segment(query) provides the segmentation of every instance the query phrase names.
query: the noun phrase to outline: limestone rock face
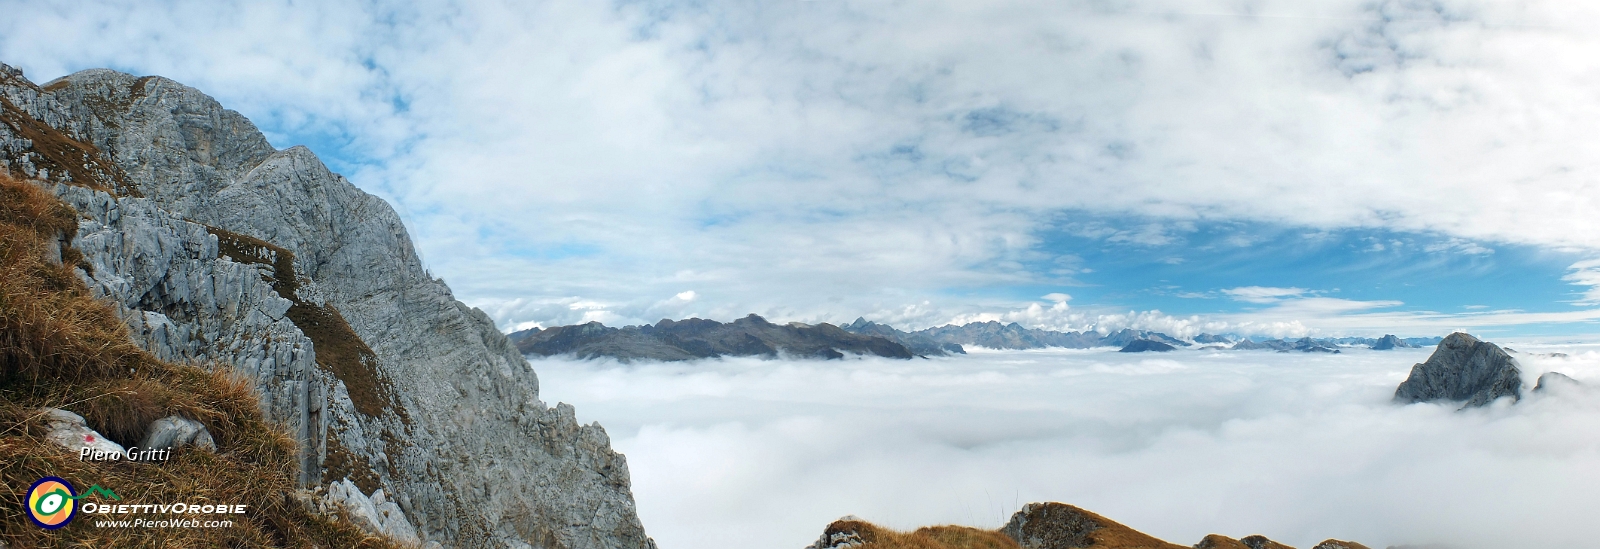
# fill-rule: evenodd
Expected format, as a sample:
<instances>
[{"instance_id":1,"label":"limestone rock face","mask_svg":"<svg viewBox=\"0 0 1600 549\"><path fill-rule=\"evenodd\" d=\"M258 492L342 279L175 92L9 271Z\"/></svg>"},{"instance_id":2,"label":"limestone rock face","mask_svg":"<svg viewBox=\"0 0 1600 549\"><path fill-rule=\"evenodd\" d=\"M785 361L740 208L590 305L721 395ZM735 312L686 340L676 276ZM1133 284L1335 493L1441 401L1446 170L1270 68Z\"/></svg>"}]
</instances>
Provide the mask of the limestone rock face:
<instances>
[{"instance_id":1,"label":"limestone rock face","mask_svg":"<svg viewBox=\"0 0 1600 549\"><path fill-rule=\"evenodd\" d=\"M1517 361L1495 344L1481 341L1471 335L1457 332L1442 340L1427 361L1414 366L1408 378L1396 390L1394 401L1400 403L1443 401L1465 401L1463 408L1484 406L1499 398L1509 396L1515 400L1521 397L1521 374Z\"/></svg>"},{"instance_id":2,"label":"limestone rock face","mask_svg":"<svg viewBox=\"0 0 1600 549\"><path fill-rule=\"evenodd\" d=\"M75 245L90 267L79 272L96 295L115 304L137 342L162 359L226 365L255 381L268 416L289 426L302 447L302 484L321 487L348 479L361 493L381 492L425 542L467 547L501 546L623 548L653 547L636 516L625 459L610 449L608 436L598 424L578 425L570 405L548 406L539 399L537 375L485 314L455 300L449 288L423 270L405 228L392 208L331 172L303 146L277 151L247 119L194 89L160 77L136 77L108 70L82 71L39 87L10 67L0 66L0 170L56 183L55 192L83 215Z\"/></svg>"}]
</instances>

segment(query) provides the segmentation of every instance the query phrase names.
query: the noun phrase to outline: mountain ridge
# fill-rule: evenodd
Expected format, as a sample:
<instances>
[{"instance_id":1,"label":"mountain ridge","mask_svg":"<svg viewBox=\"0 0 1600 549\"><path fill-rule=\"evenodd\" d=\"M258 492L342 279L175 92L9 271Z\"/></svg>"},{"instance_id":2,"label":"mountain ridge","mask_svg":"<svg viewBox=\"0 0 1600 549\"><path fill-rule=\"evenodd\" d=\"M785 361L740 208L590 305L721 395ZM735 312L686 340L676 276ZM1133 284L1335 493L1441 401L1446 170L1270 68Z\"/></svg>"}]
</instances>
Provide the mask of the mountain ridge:
<instances>
[{"instance_id":1,"label":"mountain ridge","mask_svg":"<svg viewBox=\"0 0 1600 549\"><path fill-rule=\"evenodd\" d=\"M793 322L778 326L753 313L728 323L698 318L679 320L664 319L655 324L609 327L597 321L576 325L531 328L506 334L525 356L571 355L583 359L606 357L622 360L678 361L738 356L776 357L780 355L802 358L841 359L845 353L900 358L946 356L967 353L967 347L1013 350L1056 348L1088 349L1102 347L1156 349L1163 345L1176 349L1206 344L1202 349L1262 350L1340 353L1339 347L1362 346L1380 350L1436 344L1441 338L1358 338L1251 339L1233 335L1200 334L1189 341L1153 331L1124 329L1112 332L1082 331L1062 332L993 321L973 322L958 326L951 324L910 331L858 317L853 322L836 326L828 323L808 324ZM870 339L849 339L846 333ZM736 340L727 338L737 332Z\"/></svg>"}]
</instances>

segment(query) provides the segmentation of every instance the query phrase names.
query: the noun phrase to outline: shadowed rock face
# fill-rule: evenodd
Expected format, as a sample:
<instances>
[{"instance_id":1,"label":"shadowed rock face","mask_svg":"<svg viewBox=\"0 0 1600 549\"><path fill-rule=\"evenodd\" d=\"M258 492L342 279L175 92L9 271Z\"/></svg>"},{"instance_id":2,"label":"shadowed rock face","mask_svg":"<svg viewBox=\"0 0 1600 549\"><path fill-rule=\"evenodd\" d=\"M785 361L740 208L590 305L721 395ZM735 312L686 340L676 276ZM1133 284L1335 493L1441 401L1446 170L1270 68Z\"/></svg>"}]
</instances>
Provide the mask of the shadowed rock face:
<instances>
[{"instance_id":1,"label":"shadowed rock face","mask_svg":"<svg viewBox=\"0 0 1600 549\"><path fill-rule=\"evenodd\" d=\"M777 325L753 314L729 323L693 318L681 321L663 320L654 325L613 328L594 322L580 325L528 330L511 334L510 339L524 355L547 355L572 354L581 358L610 357L625 360L643 359L673 361L730 356L751 356L776 357L780 352L792 356L832 359L844 358L843 352L907 359L916 356L903 345L882 337L849 333L828 323L813 325L797 323Z\"/></svg>"},{"instance_id":2,"label":"shadowed rock face","mask_svg":"<svg viewBox=\"0 0 1600 549\"><path fill-rule=\"evenodd\" d=\"M1414 366L1408 378L1396 390L1394 401L1406 404L1420 402L1447 401L1465 402L1462 408L1484 406L1505 395L1520 400L1522 383L1517 361L1495 344L1482 341L1470 335L1458 332L1444 338L1426 362Z\"/></svg>"}]
</instances>

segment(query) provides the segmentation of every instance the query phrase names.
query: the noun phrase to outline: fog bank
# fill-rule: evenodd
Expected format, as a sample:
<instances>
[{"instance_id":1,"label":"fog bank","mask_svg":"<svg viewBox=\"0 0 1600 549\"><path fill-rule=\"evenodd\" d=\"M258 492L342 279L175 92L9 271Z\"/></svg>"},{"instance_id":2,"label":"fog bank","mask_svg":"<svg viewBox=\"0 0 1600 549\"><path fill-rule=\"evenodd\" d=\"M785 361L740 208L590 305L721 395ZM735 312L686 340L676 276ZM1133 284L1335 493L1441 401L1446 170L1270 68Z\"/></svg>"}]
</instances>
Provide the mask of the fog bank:
<instances>
[{"instance_id":1,"label":"fog bank","mask_svg":"<svg viewBox=\"0 0 1600 549\"><path fill-rule=\"evenodd\" d=\"M1079 505L1168 541L1188 545L1213 532L1238 537L1258 533L1304 549L1330 536L1380 547L1405 543L1445 543L1459 547L1593 547L1600 533L1591 516L1600 503L1600 391L1526 397L1520 405L1459 412L1449 405L1391 406L1393 389L1432 349L1389 351L1348 350L1340 355L1199 351L1130 355L1100 350L992 351L945 359L812 361L737 359L674 364L624 364L556 359L535 361L546 401L576 403L580 421L601 421L629 462L641 519L662 547L803 547L830 521L848 513L900 529L943 522L996 528L1022 503L1051 500ZM1538 374L1552 369L1600 385L1600 346L1514 343L1530 390ZM1568 352L1566 359L1531 353Z\"/></svg>"}]
</instances>

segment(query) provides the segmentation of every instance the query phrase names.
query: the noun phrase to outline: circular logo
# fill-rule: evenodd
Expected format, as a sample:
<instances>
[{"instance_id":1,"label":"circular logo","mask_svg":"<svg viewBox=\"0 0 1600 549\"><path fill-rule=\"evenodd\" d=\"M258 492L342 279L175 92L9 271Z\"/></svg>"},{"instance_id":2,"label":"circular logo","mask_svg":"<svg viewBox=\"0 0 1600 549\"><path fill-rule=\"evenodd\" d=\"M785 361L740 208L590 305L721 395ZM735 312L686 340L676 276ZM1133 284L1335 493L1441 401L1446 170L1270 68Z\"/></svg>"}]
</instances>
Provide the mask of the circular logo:
<instances>
[{"instance_id":1,"label":"circular logo","mask_svg":"<svg viewBox=\"0 0 1600 549\"><path fill-rule=\"evenodd\" d=\"M42 528L54 530L63 527L73 519L76 509L75 492L66 480L56 477L44 477L33 484L27 495L27 513L30 519Z\"/></svg>"}]
</instances>

